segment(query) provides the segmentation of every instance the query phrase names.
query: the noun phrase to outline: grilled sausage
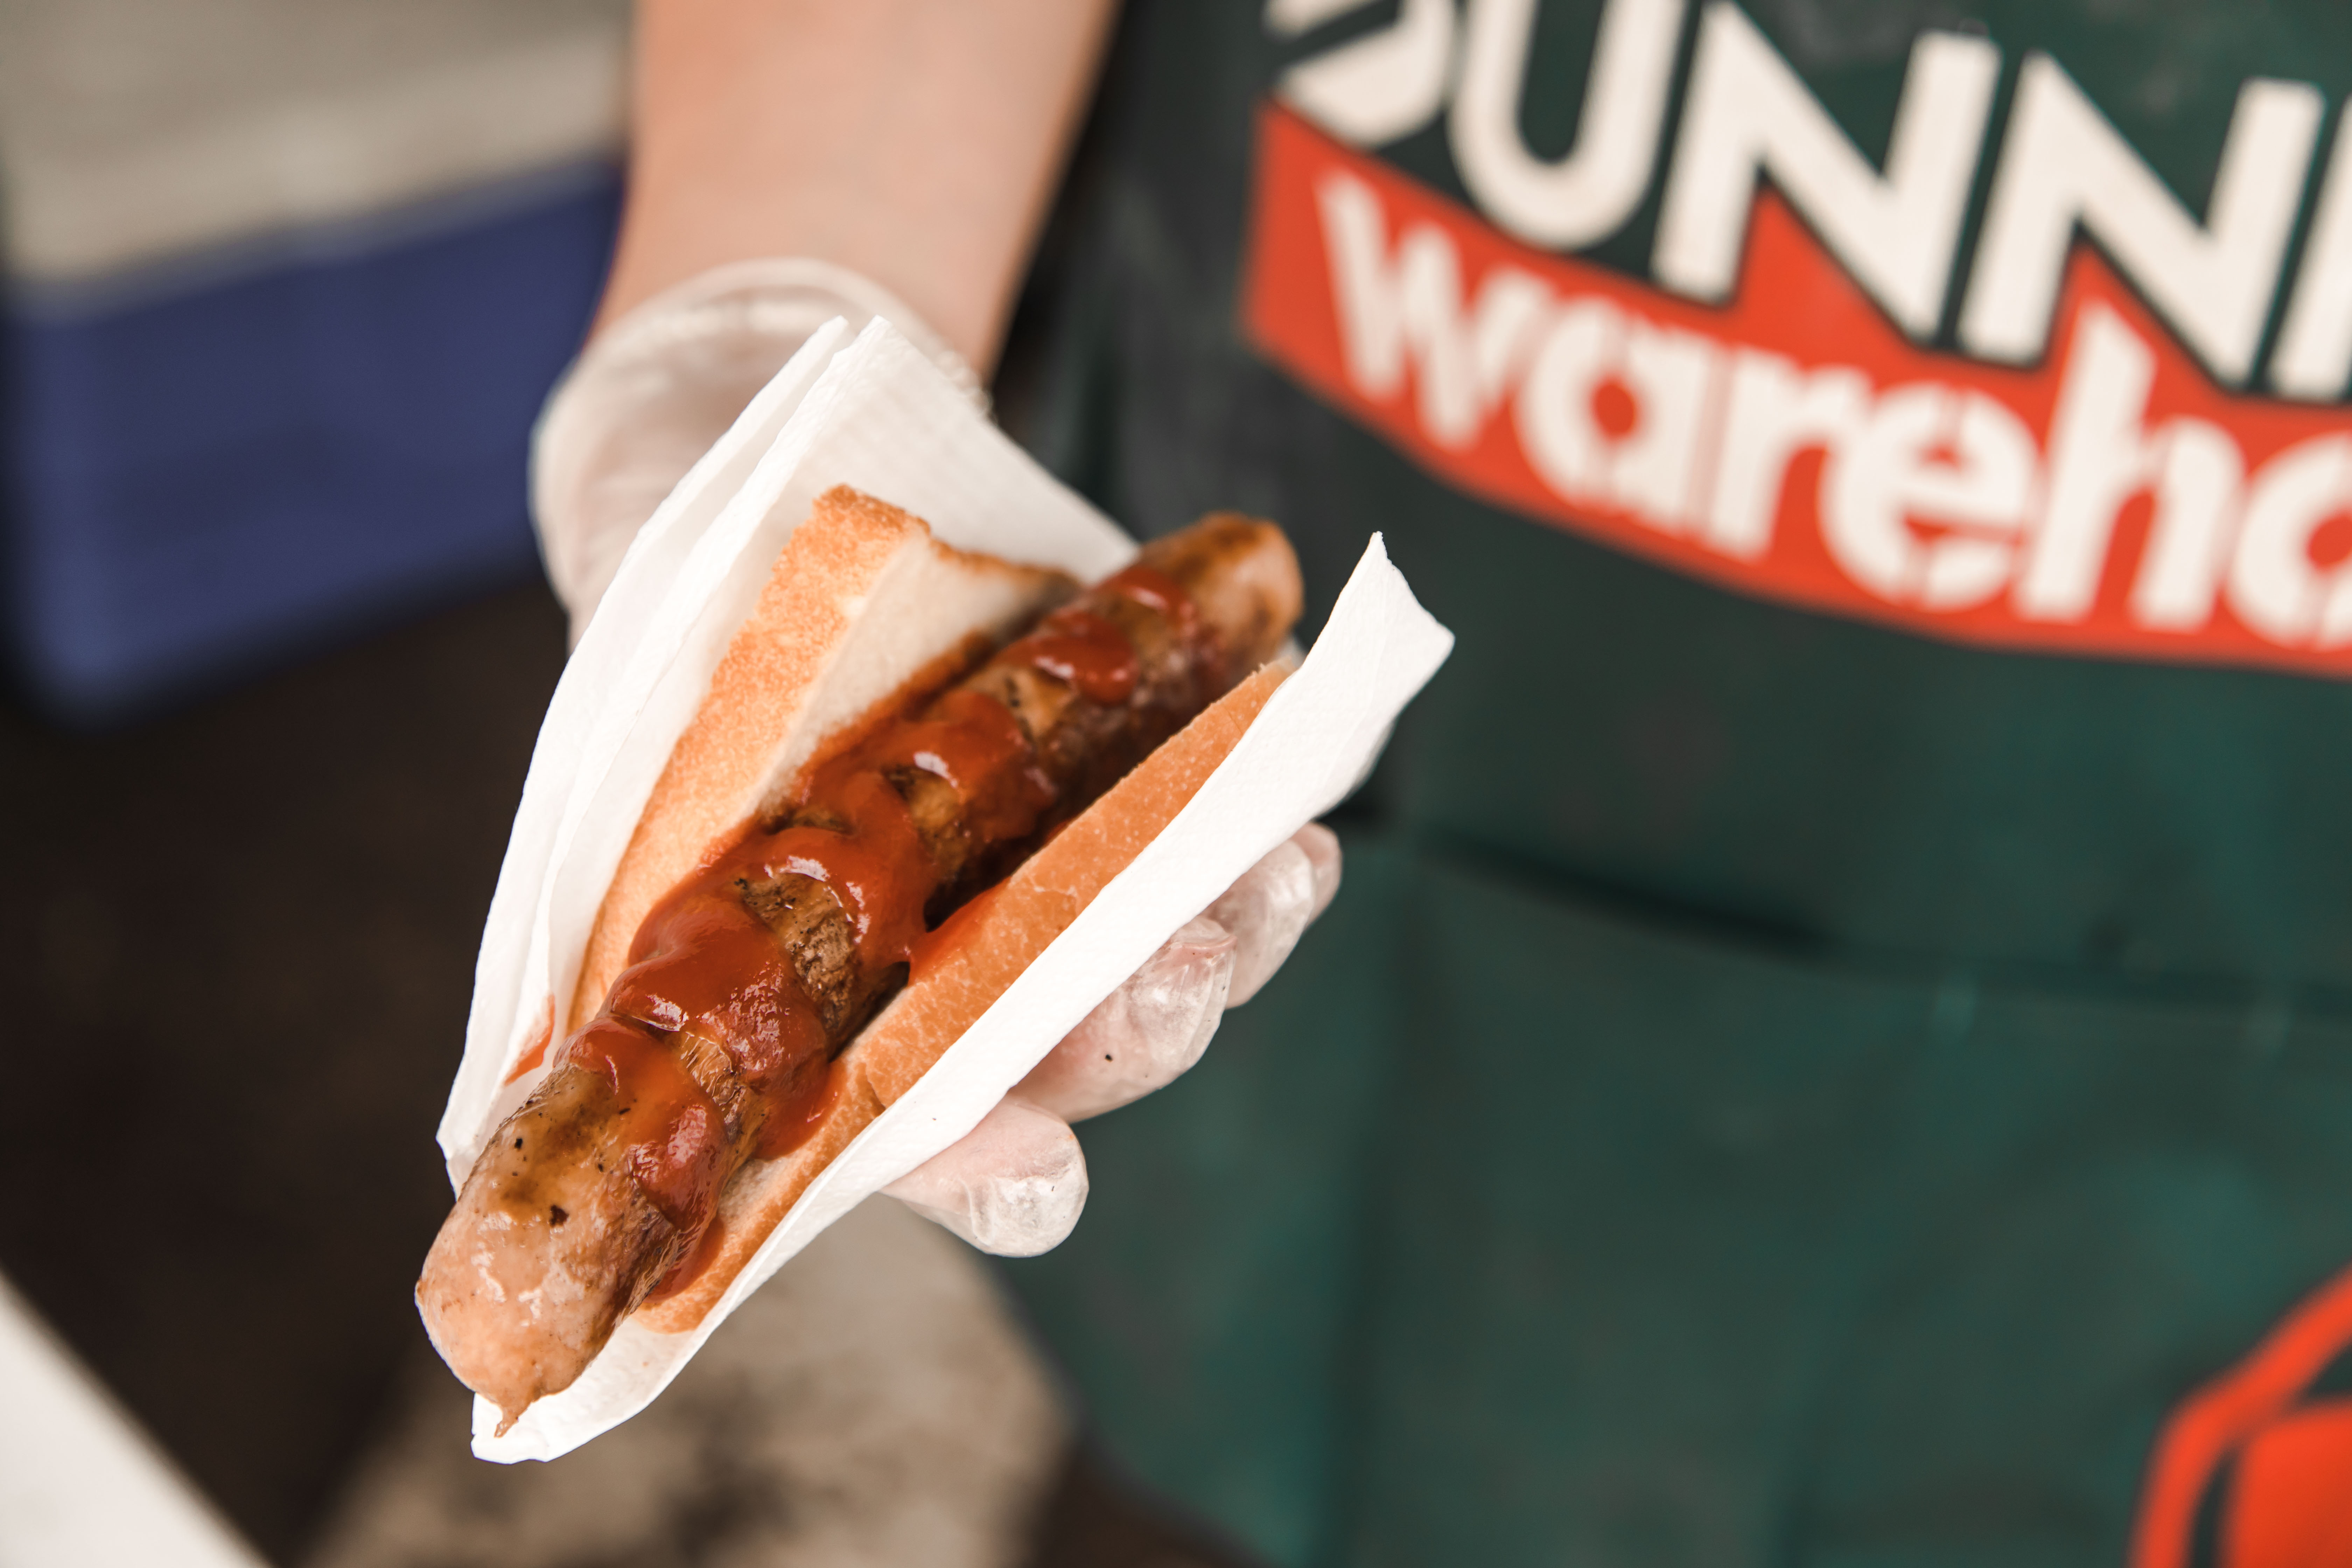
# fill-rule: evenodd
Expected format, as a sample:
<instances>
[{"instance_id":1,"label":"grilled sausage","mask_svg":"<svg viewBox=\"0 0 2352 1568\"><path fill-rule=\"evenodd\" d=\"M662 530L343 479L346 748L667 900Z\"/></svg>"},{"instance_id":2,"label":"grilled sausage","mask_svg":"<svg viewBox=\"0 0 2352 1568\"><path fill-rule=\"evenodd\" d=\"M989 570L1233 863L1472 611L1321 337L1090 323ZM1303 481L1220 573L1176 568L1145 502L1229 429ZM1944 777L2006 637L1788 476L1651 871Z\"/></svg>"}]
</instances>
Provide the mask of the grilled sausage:
<instances>
[{"instance_id":1,"label":"grilled sausage","mask_svg":"<svg viewBox=\"0 0 2352 1568\"><path fill-rule=\"evenodd\" d=\"M677 887L647 916L601 1012L566 1043L547 1079L486 1146L428 1256L416 1294L430 1335L455 1370L513 1421L533 1400L570 1386L625 1317L659 1288L682 1284L709 1249L719 1192L747 1161L788 1153L824 1115L834 1058L904 982L917 943L953 909L1011 871L1053 829L1076 814L1279 646L1299 610L1297 567L1277 529L1223 514L1146 547L1136 563L1059 610L913 713L888 719L814 768L793 803Z\"/></svg>"}]
</instances>

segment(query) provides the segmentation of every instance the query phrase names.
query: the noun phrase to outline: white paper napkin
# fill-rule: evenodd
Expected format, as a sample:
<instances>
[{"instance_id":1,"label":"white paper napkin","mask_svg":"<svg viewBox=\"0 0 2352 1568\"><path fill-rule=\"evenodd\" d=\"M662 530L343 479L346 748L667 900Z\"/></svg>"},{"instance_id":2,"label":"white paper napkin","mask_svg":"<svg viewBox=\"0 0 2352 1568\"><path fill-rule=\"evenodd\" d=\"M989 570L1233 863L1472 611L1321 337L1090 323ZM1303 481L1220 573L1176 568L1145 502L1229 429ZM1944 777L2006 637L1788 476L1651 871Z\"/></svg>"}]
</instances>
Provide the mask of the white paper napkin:
<instances>
[{"instance_id":1,"label":"white paper napkin","mask_svg":"<svg viewBox=\"0 0 2352 1568\"><path fill-rule=\"evenodd\" d=\"M591 921L654 784L784 541L823 489L845 482L923 518L944 542L1098 579L1133 555L1135 542L1022 452L887 323L877 320L847 346L839 322L812 339L678 487L635 542L559 684L535 752L483 942L465 1054L439 1132L454 1185L461 1184L486 1138L544 1077L545 1068L504 1081L546 1029L552 998L570 996ZM1419 605L1374 535L1312 650L1186 807L931 1068L820 1174L694 1331L664 1335L628 1320L572 1387L538 1402L500 1438L496 1406L476 1401L474 1452L497 1461L555 1458L625 1419L653 1399L731 1310L834 1219L962 1136L1071 1028L1163 942L1274 846L1339 802L1368 771L1398 713L1448 655L1453 637Z\"/></svg>"}]
</instances>

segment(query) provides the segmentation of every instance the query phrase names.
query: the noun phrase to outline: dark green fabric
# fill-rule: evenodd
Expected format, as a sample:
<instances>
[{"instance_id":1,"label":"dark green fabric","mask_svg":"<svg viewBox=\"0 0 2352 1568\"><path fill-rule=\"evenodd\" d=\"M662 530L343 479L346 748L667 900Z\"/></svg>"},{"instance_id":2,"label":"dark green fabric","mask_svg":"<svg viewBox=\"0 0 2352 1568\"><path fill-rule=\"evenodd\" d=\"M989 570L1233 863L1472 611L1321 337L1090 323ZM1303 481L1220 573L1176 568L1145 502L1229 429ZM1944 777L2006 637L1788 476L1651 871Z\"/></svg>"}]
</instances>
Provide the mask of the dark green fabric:
<instances>
[{"instance_id":1,"label":"dark green fabric","mask_svg":"<svg viewBox=\"0 0 2352 1568\"><path fill-rule=\"evenodd\" d=\"M1431 862L1406 903L1414 999L1384 1148L1395 1162L1369 1304L1365 1415L1345 1560L1367 1563L2118 1563L2148 1444L2189 1367L2227 1365L2352 1249L2352 1026L2262 1007L2179 1005L2139 995L2006 988L1954 971L1865 973L1593 913L1491 876Z\"/></svg>"},{"instance_id":2,"label":"dark green fabric","mask_svg":"<svg viewBox=\"0 0 2352 1568\"><path fill-rule=\"evenodd\" d=\"M1056 1254L1008 1269L1123 1459L1282 1563L2067 1565L2120 1562L2148 1445L2176 1399L2241 1354L2352 1247L2352 1018L2300 1015L2277 1000L2193 1005L2133 989L2017 987L1954 970L1857 970L1757 942L1584 908L1545 887L1350 836L1348 892L1266 994L1228 1017L1203 1067L1163 1094L1086 1129L1094 1187L1086 1223Z\"/></svg>"},{"instance_id":3,"label":"dark green fabric","mask_svg":"<svg viewBox=\"0 0 2352 1568\"><path fill-rule=\"evenodd\" d=\"M1426 500L1389 524L1391 550L1428 605L1461 635L1456 653L1419 709L1391 783L1403 818L1437 836L1591 881L1840 948L1960 957L2021 973L2082 973L2266 983L2352 984L2352 688L2316 679L1976 652L1745 600L1518 521L1476 511L1417 479Z\"/></svg>"},{"instance_id":4,"label":"dark green fabric","mask_svg":"<svg viewBox=\"0 0 2352 1568\"><path fill-rule=\"evenodd\" d=\"M1206 1063L1181 1085L1084 1131L1095 1183L1087 1222L1058 1254L1009 1270L1114 1450L1141 1476L1285 1563L2120 1565L2150 1441L2168 1409L2235 1362L2295 1302L2352 1258L2352 688L2312 679L1978 652L1744 599L1457 496L1254 358L1234 328L1255 110L1286 59L1395 14L1378 5L1295 47L1270 42L1255 4L1130 5L1097 114L1022 317L1004 400L1008 418L1045 460L1145 533L1228 506L1281 519L1302 549L1313 624L1373 529L1460 643L1358 805L1346 891L1272 989L1228 1020ZM2261 72L2352 89L2352 12L2338 6L2073 1L1985 8L2008 85L2029 48L2050 47L2192 206L2201 210L2240 82ZM1882 153L1912 38L1961 7L1783 0L1750 11L1870 153ZM1596 10L1546 5L1525 123L1539 153L1568 142ZM1458 195L1440 128L1379 154ZM1649 252L1652 205L1597 258L1639 274Z\"/></svg>"},{"instance_id":5,"label":"dark green fabric","mask_svg":"<svg viewBox=\"0 0 2352 1568\"><path fill-rule=\"evenodd\" d=\"M1376 1138L1389 1104L1389 1063L1400 1038L1401 906L1410 885L1402 858L1359 839L1349 845L1345 895L1308 933L1280 976L1249 1005L1229 1013L1210 1049L1210 1063L1166 1090L1084 1129L1092 1189L1080 1231L1054 1254L1006 1267L1048 1341L1071 1366L1118 1458L1285 1564L1328 1559L1351 1459L1349 1436L1371 1235L1383 1226Z\"/></svg>"}]
</instances>

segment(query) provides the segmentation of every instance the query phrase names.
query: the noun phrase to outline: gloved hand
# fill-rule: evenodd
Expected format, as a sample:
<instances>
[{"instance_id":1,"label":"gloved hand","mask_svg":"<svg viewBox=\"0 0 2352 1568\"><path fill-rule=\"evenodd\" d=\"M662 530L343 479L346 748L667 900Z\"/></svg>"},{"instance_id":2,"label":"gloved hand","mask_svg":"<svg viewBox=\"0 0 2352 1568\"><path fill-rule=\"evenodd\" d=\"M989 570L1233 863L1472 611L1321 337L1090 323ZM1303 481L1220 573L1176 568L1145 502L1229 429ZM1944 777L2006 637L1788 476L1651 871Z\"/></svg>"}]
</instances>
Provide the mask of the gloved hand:
<instances>
[{"instance_id":1,"label":"gloved hand","mask_svg":"<svg viewBox=\"0 0 2352 1568\"><path fill-rule=\"evenodd\" d=\"M985 395L970 366L902 302L862 276L824 262L782 258L719 267L642 305L599 334L551 394L533 436L531 501L543 557L577 637L617 570L631 540L675 485L816 328L839 315L855 330L882 315L985 406ZM1088 1189L1083 1155L1070 1123L1123 1105L1170 1082L1201 1058L1224 1010L1255 995L1337 891L1341 869L1338 840L1327 828L1312 825L1270 852L1112 993L966 1137L885 1190L987 1252L1028 1257L1054 1247L1075 1227Z\"/></svg>"},{"instance_id":2,"label":"gloved hand","mask_svg":"<svg viewBox=\"0 0 2352 1568\"><path fill-rule=\"evenodd\" d=\"M855 332L878 315L886 318L984 407L987 400L971 366L896 296L853 271L822 261L779 258L718 267L644 303L599 333L551 392L532 436L531 510L549 577L570 613L574 643L612 580L631 541L677 482L819 326L839 315Z\"/></svg>"},{"instance_id":3,"label":"gloved hand","mask_svg":"<svg viewBox=\"0 0 2352 1568\"><path fill-rule=\"evenodd\" d=\"M1171 1081L1200 1059L1226 1007L1244 1003L1269 978L1339 889L1341 859L1336 837L1321 825L1310 825L1263 858L1207 910L1180 930L1086 1018L966 1137L884 1190L986 1251L1003 1256L1033 1256L1056 1247L1076 1224L1088 1190L1083 1154L1070 1123L1118 1108Z\"/></svg>"}]
</instances>

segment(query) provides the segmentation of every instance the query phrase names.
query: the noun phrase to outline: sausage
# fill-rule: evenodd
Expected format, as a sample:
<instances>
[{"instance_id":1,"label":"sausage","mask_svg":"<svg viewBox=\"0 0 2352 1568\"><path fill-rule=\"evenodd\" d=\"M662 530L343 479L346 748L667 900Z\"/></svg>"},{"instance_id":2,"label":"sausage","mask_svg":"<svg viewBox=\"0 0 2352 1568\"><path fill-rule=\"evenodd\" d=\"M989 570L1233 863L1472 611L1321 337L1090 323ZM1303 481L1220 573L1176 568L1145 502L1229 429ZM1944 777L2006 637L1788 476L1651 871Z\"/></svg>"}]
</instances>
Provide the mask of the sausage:
<instances>
[{"instance_id":1,"label":"sausage","mask_svg":"<svg viewBox=\"0 0 2352 1568\"><path fill-rule=\"evenodd\" d=\"M1299 609L1297 567L1278 529L1222 513L1146 547L1134 564L1053 613L955 686L851 742L811 770L797 797L668 893L646 917L602 1010L565 1044L546 1080L485 1147L426 1259L416 1299L435 1344L467 1384L499 1405L509 1426L534 1399L569 1387L629 1313L662 1287L684 1283L715 1240L718 1195L746 1162L789 1153L825 1114L833 1059L904 983L918 942L953 910L995 880L1280 646Z\"/></svg>"}]
</instances>

